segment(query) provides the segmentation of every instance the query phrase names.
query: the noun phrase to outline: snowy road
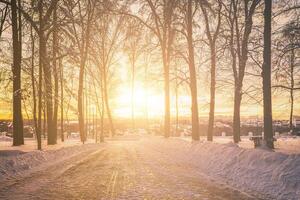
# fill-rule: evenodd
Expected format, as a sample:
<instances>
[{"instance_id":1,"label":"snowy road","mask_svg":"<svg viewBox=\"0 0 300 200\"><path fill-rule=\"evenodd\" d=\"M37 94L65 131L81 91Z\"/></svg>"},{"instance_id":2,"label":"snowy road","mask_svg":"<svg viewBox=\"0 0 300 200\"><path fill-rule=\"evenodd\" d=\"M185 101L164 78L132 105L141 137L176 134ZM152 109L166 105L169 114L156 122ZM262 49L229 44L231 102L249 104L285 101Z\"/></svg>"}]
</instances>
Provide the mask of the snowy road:
<instances>
[{"instance_id":1,"label":"snowy road","mask_svg":"<svg viewBox=\"0 0 300 200\"><path fill-rule=\"evenodd\" d=\"M159 149L146 147L139 139L128 140L112 141L103 147L102 145L96 150L83 152L63 161L50 166L42 170L32 172L29 176L0 183L0 199L11 199L15 200L22 199L85 199L89 200L94 199L223 199L236 199L240 200L249 199L256 199L229 187L217 183L204 176L195 167L191 166L186 163L172 162L175 160Z\"/></svg>"}]
</instances>

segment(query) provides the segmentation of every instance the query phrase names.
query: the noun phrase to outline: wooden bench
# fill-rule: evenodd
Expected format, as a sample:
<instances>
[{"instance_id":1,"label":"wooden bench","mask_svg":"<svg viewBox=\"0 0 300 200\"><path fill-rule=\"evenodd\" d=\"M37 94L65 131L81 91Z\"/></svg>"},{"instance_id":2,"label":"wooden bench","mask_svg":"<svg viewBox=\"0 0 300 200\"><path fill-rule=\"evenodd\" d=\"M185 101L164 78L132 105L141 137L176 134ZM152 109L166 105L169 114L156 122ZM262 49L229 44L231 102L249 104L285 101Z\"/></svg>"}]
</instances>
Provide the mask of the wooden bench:
<instances>
[{"instance_id":1,"label":"wooden bench","mask_svg":"<svg viewBox=\"0 0 300 200\"><path fill-rule=\"evenodd\" d=\"M260 147L262 145L263 137L261 136L250 136L250 138L249 139L254 142L254 147L257 148L255 147ZM277 139L275 138L273 138L273 141L277 141Z\"/></svg>"},{"instance_id":2,"label":"wooden bench","mask_svg":"<svg viewBox=\"0 0 300 200\"><path fill-rule=\"evenodd\" d=\"M254 147L257 148L255 147L260 147L262 143L262 138L263 140L262 136L251 136L249 139L254 142Z\"/></svg>"}]
</instances>

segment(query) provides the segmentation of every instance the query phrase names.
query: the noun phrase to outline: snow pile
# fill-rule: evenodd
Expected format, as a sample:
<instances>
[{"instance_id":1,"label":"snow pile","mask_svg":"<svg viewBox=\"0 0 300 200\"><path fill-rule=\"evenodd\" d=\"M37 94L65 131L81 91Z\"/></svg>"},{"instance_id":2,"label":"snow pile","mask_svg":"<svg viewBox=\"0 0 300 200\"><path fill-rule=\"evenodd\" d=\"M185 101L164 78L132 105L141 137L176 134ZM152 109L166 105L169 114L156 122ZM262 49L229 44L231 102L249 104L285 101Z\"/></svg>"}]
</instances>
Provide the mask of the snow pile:
<instances>
[{"instance_id":1,"label":"snow pile","mask_svg":"<svg viewBox=\"0 0 300 200\"><path fill-rule=\"evenodd\" d=\"M12 138L4 135L0 135L0 142L11 142L14 140Z\"/></svg>"},{"instance_id":2,"label":"snow pile","mask_svg":"<svg viewBox=\"0 0 300 200\"><path fill-rule=\"evenodd\" d=\"M22 151L21 154L19 150L1 151L0 156L0 183L2 179L3 179L17 176L27 172L32 169L35 169L40 166L51 165L58 162L62 161L71 157L90 150L94 150L100 146L93 144L87 144L85 145L79 145L63 148L53 150L41 151L32 151L27 153Z\"/></svg>"},{"instance_id":3,"label":"snow pile","mask_svg":"<svg viewBox=\"0 0 300 200\"><path fill-rule=\"evenodd\" d=\"M295 200L300 198L300 154L286 154L259 149L247 149L241 148L232 143L226 144L219 144L208 142L190 142L179 139L154 139L152 140L145 140L145 148L151 148L166 153L177 164L187 164L196 166L199 170L202 173L227 184L240 190L250 193L254 192L260 196L265 198L278 199L284 199Z\"/></svg>"}]
</instances>

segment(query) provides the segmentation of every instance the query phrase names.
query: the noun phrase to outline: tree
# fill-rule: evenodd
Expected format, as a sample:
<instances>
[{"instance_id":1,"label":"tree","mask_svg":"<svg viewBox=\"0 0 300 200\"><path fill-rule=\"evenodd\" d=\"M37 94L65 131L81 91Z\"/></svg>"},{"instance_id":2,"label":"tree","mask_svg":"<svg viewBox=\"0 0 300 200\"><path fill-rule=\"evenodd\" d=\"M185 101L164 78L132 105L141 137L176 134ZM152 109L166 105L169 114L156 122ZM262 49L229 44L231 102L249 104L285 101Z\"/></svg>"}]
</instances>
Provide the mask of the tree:
<instances>
[{"instance_id":1,"label":"tree","mask_svg":"<svg viewBox=\"0 0 300 200\"><path fill-rule=\"evenodd\" d=\"M124 17L126 16L120 15L116 17L105 12L97 13L98 18L95 22L96 24L94 28L97 33L93 36L92 41L98 45L94 45L92 50L91 57L93 57L93 62L97 67L99 75L97 80L100 86L101 99L101 130L100 141L103 137L104 113L106 113L108 119L109 125L109 129L112 136L115 136L115 131L112 112L111 113L110 97L110 93L113 88L112 80L113 76L112 71L113 71L112 67L116 62L116 56L121 45L124 41L122 35L123 37L123 32L122 25L124 25ZM107 7L112 5L111 4L103 6Z\"/></svg>"},{"instance_id":2,"label":"tree","mask_svg":"<svg viewBox=\"0 0 300 200\"><path fill-rule=\"evenodd\" d=\"M8 5L6 5L2 8L1 6L0 11L0 38L1 38L3 31L8 27L5 27L5 22L6 24L7 17L9 13L9 9Z\"/></svg>"},{"instance_id":3,"label":"tree","mask_svg":"<svg viewBox=\"0 0 300 200\"><path fill-rule=\"evenodd\" d=\"M57 14L57 4L56 4L54 9L53 10L53 22L52 41L52 63L54 79L54 103L53 122L53 139L55 142L56 144L57 138L57 133L58 113L58 105L59 101L58 96L59 86L58 84L59 78L57 66L58 61L57 57L58 53L58 47L59 49L58 42L58 33Z\"/></svg>"},{"instance_id":4,"label":"tree","mask_svg":"<svg viewBox=\"0 0 300 200\"><path fill-rule=\"evenodd\" d=\"M267 147L273 149L274 147L273 140L272 107L271 81L271 37L272 31L271 27L272 17L272 0L264 0L265 7L264 12L264 42L263 61L264 59L262 72L263 82L263 90L264 120L264 139Z\"/></svg>"},{"instance_id":5,"label":"tree","mask_svg":"<svg viewBox=\"0 0 300 200\"><path fill-rule=\"evenodd\" d=\"M90 0L74 2L70 0L67 5L68 13L68 17L71 21L71 26L69 29L70 33L68 35L77 47L79 58L79 80L77 101L78 103L78 116L79 130L81 141L84 143L86 139L84 124L83 96L84 74L88 57L88 54L90 46L91 29L93 18L94 20L95 1Z\"/></svg>"},{"instance_id":6,"label":"tree","mask_svg":"<svg viewBox=\"0 0 300 200\"><path fill-rule=\"evenodd\" d=\"M36 93L36 89L35 70L35 39L33 31L31 26L30 30L31 44L31 81L32 87L33 113L34 128L36 136L38 146L38 150L41 150L42 148L41 133L42 132L38 131L39 126L38 128L37 110L37 104Z\"/></svg>"},{"instance_id":7,"label":"tree","mask_svg":"<svg viewBox=\"0 0 300 200\"><path fill-rule=\"evenodd\" d=\"M232 69L234 81L234 100L233 123L233 136L234 142L237 143L240 141L240 110L243 94L243 84L245 75L245 71L247 63L249 50L248 49L249 41L253 26L253 17L255 13L256 9L260 2L260 0L255 0L251 1L247 0L240 1L236 0L232 0L227 4L223 3L226 11L225 15L227 19L228 25L229 39L228 43L229 49L232 59ZM243 23L239 22L241 17L243 17Z\"/></svg>"},{"instance_id":8,"label":"tree","mask_svg":"<svg viewBox=\"0 0 300 200\"><path fill-rule=\"evenodd\" d=\"M60 115L61 132L61 141L64 142L64 69L62 61L62 58L60 58L59 61L60 77L60 107L61 108L60 111L61 117Z\"/></svg>"},{"instance_id":9,"label":"tree","mask_svg":"<svg viewBox=\"0 0 300 200\"><path fill-rule=\"evenodd\" d=\"M272 86L275 88L278 88L289 92L290 104L289 125L291 132L293 129L294 103L295 103L295 91L300 90L299 83L295 80L299 77L298 62L299 57L297 55L299 51L300 45L299 19L294 19L296 20L291 21L284 25L279 37L277 40L277 48L276 55L277 59L276 64L278 68L275 75L276 75L277 85Z\"/></svg>"},{"instance_id":10,"label":"tree","mask_svg":"<svg viewBox=\"0 0 300 200\"><path fill-rule=\"evenodd\" d=\"M12 22L12 27L13 49L13 64L12 68L13 74L13 144L14 146L23 145L24 143L23 128L22 105L21 100L22 102L21 80L21 61L22 57L21 36L21 21L17 19L19 19L20 13L17 8L17 2L16 0L12 0L11 2Z\"/></svg>"},{"instance_id":11,"label":"tree","mask_svg":"<svg viewBox=\"0 0 300 200\"><path fill-rule=\"evenodd\" d=\"M192 139L196 141L199 140L199 126L198 109L198 105L197 86L197 78L195 66L194 53L193 32L193 12L194 14L193 7L193 2L192 0L188 0L187 5L187 14L186 18L187 22L186 21L187 29L187 37L186 35L188 46L188 61L190 77L190 87L191 93L192 113Z\"/></svg>"},{"instance_id":12,"label":"tree","mask_svg":"<svg viewBox=\"0 0 300 200\"><path fill-rule=\"evenodd\" d=\"M140 43L142 43L142 29L141 25L137 20L133 19L128 19L128 22L126 30L126 37L125 42L124 49L128 57L129 62L131 66L131 114L132 126L133 130L135 128L134 109L134 104L135 98L134 100L135 94L135 78L137 70L137 62L144 49L144 45Z\"/></svg>"},{"instance_id":13,"label":"tree","mask_svg":"<svg viewBox=\"0 0 300 200\"><path fill-rule=\"evenodd\" d=\"M216 64L217 60L216 45L217 39L219 35L221 25L221 21L222 3L218 0L217 1L217 5L218 5L216 10L217 12L217 17L213 12L213 17L216 18L217 22L216 20L215 31L211 30L212 26L209 21L213 21L208 15L207 9L207 5L200 3L200 5L204 18L206 30L206 35L210 49L210 57L211 63L210 74L211 78L210 83L210 105L209 118L208 127L207 138L208 142L213 140L214 120L215 113L215 109L216 77Z\"/></svg>"},{"instance_id":14,"label":"tree","mask_svg":"<svg viewBox=\"0 0 300 200\"><path fill-rule=\"evenodd\" d=\"M147 3L151 11L154 23L154 26L148 25L146 26L151 29L157 37L160 45L163 64L164 78L164 87L165 103L164 126L164 135L167 139L170 135L170 120L171 116L170 109L170 60L172 48L173 40L174 40L175 32L173 28L174 18L174 12L178 2L177 0L170 0L162 1L159 3L154 3L153 0L146 0ZM144 21L143 24L147 24Z\"/></svg>"},{"instance_id":15,"label":"tree","mask_svg":"<svg viewBox=\"0 0 300 200\"><path fill-rule=\"evenodd\" d=\"M48 56L47 47L47 35L45 31L46 30L45 26L47 21L45 20L46 16L44 13L44 2L45 1L41 0L38 2L39 20L39 28L38 32L39 38L39 53L40 65L42 69L44 74L45 90L45 97L47 112L47 135L48 135L47 139L48 145L51 145L56 144L55 135L54 137L53 115L53 108L52 87L52 71ZM41 96L41 93L39 93L39 96Z\"/></svg>"}]
</instances>

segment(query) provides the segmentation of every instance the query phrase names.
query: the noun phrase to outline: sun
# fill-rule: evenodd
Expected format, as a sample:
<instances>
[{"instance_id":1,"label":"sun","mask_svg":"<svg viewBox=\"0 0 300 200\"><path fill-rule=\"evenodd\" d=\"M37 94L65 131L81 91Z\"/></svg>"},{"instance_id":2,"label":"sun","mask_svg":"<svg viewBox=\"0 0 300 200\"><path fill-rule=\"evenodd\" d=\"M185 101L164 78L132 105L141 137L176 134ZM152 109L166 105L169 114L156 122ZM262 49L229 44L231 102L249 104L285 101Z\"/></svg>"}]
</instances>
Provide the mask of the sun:
<instances>
[{"instance_id":1,"label":"sun","mask_svg":"<svg viewBox=\"0 0 300 200\"><path fill-rule=\"evenodd\" d=\"M164 101L163 97L158 92L151 88L147 88L143 87L144 84L137 82L134 88L133 94L130 86L126 85L121 86L119 90L119 95L116 100L117 107L114 111L115 114L120 117L130 118L133 114L136 117L149 117L147 116L155 117L163 115L164 105Z\"/></svg>"}]
</instances>

